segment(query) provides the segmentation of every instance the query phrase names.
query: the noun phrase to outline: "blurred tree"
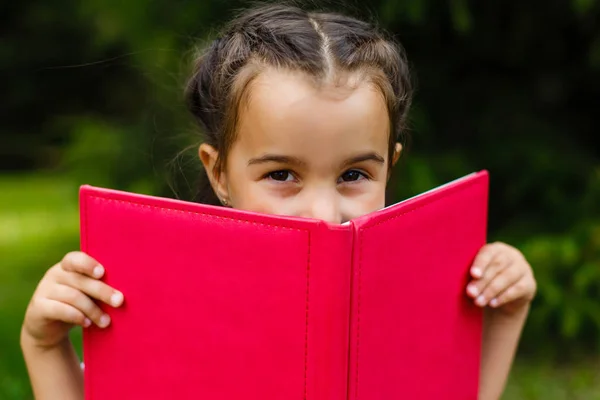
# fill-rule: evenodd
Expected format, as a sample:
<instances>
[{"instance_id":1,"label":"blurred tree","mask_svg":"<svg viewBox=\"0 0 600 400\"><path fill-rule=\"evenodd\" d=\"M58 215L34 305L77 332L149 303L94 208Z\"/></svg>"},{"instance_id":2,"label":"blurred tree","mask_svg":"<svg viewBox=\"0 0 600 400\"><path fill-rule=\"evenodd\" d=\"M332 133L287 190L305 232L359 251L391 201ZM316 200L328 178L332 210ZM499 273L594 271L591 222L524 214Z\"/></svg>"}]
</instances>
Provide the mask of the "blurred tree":
<instances>
[{"instance_id":1,"label":"blurred tree","mask_svg":"<svg viewBox=\"0 0 600 400\"><path fill-rule=\"evenodd\" d=\"M93 65L94 61L120 56L129 50L124 40L114 40L101 46L93 42L96 34L88 22L80 17L78 10L72 2L60 0L50 3L38 0L24 2L4 3L0 18L2 29L2 43L0 47L0 72L4 78L0 82L0 91L3 96L0 118L2 122L0 141L0 169L18 169L52 167L59 163L64 146L68 143L68 120L71 116L90 114L130 121L137 121L143 105L139 100L146 88L135 70L122 63L105 63Z\"/></svg>"}]
</instances>

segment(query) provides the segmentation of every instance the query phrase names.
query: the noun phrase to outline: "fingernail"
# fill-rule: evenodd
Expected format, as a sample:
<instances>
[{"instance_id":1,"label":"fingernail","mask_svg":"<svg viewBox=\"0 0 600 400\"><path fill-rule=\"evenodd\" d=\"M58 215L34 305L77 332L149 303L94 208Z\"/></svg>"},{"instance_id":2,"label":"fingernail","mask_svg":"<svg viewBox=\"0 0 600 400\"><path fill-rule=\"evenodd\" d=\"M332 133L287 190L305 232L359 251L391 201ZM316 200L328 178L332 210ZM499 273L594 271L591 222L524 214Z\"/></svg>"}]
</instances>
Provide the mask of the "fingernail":
<instances>
[{"instance_id":1,"label":"fingernail","mask_svg":"<svg viewBox=\"0 0 600 400\"><path fill-rule=\"evenodd\" d=\"M102 277L105 271L104 269L100 264L93 269L93 273L94 277L98 278Z\"/></svg>"},{"instance_id":2,"label":"fingernail","mask_svg":"<svg viewBox=\"0 0 600 400\"><path fill-rule=\"evenodd\" d=\"M492 307L496 307L498 304L498 299L496 298L492 299L490 302L490 306Z\"/></svg>"},{"instance_id":3,"label":"fingernail","mask_svg":"<svg viewBox=\"0 0 600 400\"><path fill-rule=\"evenodd\" d=\"M482 295L478 297L477 298L475 301L476 304L480 306L484 306L486 302L484 296Z\"/></svg>"},{"instance_id":4,"label":"fingernail","mask_svg":"<svg viewBox=\"0 0 600 400\"><path fill-rule=\"evenodd\" d=\"M472 269L471 272L474 277L479 278L482 276L482 270L476 267Z\"/></svg>"},{"instance_id":5,"label":"fingernail","mask_svg":"<svg viewBox=\"0 0 600 400\"><path fill-rule=\"evenodd\" d=\"M120 306L123 300L123 294L119 292L116 292L111 296L110 301L110 302L113 307L117 307Z\"/></svg>"},{"instance_id":6,"label":"fingernail","mask_svg":"<svg viewBox=\"0 0 600 400\"><path fill-rule=\"evenodd\" d=\"M478 290L475 284L470 284L467 289L468 293L472 295L473 296L477 296L478 294Z\"/></svg>"},{"instance_id":7,"label":"fingernail","mask_svg":"<svg viewBox=\"0 0 600 400\"><path fill-rule=\"evenodd\" d=\"M86 328L90 326L91 324L91 320L87 318L85 318L83 325Z\"/></svg>"},{"instance_id":8,"label":"fingernail","mask_svg":"<svg viewBox=\"0 0 600 400\"><path fill-rule=\"evenodd\" d=\"M104 314L100 319L99 323L99 327L103 328L107 327L110 323L110 317L106 314Z\"/></svg>"}]
</instances>

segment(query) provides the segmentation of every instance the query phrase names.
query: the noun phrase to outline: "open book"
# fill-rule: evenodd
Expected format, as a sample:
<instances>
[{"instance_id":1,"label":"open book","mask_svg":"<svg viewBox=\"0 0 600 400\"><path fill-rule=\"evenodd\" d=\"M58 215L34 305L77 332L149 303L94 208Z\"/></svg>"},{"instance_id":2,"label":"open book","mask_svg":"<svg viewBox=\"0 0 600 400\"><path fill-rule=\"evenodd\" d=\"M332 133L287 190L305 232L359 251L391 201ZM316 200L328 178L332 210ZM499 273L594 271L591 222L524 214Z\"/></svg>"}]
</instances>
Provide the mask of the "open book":
<instances>
[{"instance_id":1,"label":"open book","mask_svg":"<svg viewBox=\"0 0 600 400\"><path fill-rule=\"evenodd\" d=\"M87 400L128 399L358 400L399 399L477 399L483 312L465 296L468 271L477 252L486 243L488 188L488 173L483 170L340 226L316 220L267 215L86 186L81 187L81 248L106 267L105 281L125 294L125 304L119 309L104 308L113 321L107 329L84 328L85 390Z\"/></svg>"}]
</instances>

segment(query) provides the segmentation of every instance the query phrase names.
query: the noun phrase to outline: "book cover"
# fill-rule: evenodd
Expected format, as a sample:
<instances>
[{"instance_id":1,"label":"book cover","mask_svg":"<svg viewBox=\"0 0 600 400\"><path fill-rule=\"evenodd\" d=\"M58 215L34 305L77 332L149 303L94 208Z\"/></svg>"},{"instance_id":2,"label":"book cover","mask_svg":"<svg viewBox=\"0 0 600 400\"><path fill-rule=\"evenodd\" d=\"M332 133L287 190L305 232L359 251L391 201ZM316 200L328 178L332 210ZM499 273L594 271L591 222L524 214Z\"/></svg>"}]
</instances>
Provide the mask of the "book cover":
<instances>
[{"instance_id":1,"label":"book cover","mask_svg":"<svg viewBox=\"0 0 600 400\"><path fill-rule=\"evenodd\" d=\"M84 328L85 390L87 399L312 399L477 399L482 313L465 295L468 270L477 252L486 242L488 173L482 170L407 200L339 226L311 219L267 215L87 186L81 188L81 249L106 266L105 282L124 293L125 304L117 310L102 306L112 317L109 328Z\"/></svg>"}]
</instances>

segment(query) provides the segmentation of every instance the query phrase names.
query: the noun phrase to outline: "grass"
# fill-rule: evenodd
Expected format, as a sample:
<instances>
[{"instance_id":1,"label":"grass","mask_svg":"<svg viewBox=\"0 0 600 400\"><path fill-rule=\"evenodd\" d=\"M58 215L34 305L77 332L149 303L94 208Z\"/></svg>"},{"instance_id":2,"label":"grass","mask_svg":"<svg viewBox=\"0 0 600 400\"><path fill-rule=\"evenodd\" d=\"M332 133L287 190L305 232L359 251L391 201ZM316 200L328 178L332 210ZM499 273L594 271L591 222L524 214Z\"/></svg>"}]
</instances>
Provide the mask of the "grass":
<instances>
[{"instance_id":1,"label":"grass","mask_svg":"<svg viewBox=\"0 0 600 400\"><path fill-rule=\"evenodd\" d=\"M529 361L518 359L514 366L504 395L503 400L535 400L539 399L550 400L595 400L600 399L600 363L596 361L587 361L576 364L558 365L533 360Z\"/></svg>"},{"instance_id":2,"label":"grass","mask_svg":"<svg viewBox=\"0 0 600 400\"><path fill-rule=\"evenodd\" d=\"M32 397L19 347L19 333L27 302L44 272L48 268L68 251L78 248L77 186L69 181L51 177L12 176L0 178L0 268L0 350L0 399L24 399Z\"/></svg>"},{"instance_id":3,"label":"grass","mask_svg":"<svg viewBox=\"0 0 600 400\"><path fill-rule=\"evenodd\" d=\"M66 252L78 248L78 186L64 177L19 175L13 176L0 176L0 378L0 399L13 400L27 399L32 397L19 346L19 333L27 302L46 269L61 258ZM587 362L574 365L560 366L537 360L518 360L512 372L503 400L579 400L600 399L600 362ZM77 330L74 334L74 341L79 349L80 334Z\"/></svg>"}]
</instances>

